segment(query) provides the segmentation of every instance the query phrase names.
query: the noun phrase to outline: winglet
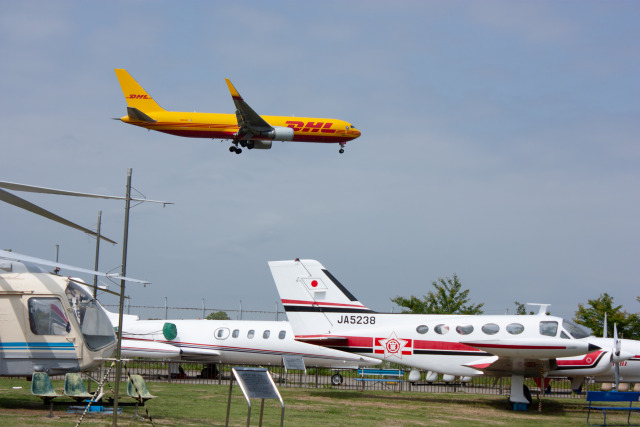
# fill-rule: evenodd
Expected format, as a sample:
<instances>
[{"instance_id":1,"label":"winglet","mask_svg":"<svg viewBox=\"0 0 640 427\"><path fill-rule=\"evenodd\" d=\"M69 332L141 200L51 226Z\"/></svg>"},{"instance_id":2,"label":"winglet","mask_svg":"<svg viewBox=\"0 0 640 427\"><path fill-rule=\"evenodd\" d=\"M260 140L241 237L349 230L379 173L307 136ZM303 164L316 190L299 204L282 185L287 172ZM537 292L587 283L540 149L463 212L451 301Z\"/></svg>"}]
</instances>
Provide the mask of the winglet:
<instances>
[{"instance_id":1,"label":"winglet","mask_svg":"<svg viewBox=\"0 0 640 427\"><path fill-rule=\"evenodd\" d=\"M231 95L233 99L243 100L242 98L231 82L228 78L225 78L227 84L230 91Z\"/></svg>"}]
</instances>

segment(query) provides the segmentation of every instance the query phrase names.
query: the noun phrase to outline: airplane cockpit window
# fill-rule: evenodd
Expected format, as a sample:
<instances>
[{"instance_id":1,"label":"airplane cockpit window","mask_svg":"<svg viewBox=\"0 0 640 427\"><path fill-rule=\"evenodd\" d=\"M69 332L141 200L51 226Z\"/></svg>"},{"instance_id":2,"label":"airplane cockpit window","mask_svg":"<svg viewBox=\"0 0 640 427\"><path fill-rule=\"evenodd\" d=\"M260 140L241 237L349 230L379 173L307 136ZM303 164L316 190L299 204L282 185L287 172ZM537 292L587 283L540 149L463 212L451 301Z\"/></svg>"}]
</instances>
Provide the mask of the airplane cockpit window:
<instances>
[{"instance_id":1,"label":"airplane cockpit window","mask_svg":"<svg viewBox=\"0 0 640 427\"><path fill-rule=\"evenodd\" d=\"M434 331L438 334L443 335L449 332L449 326L442 324L440 324L434 327Z\"/></svg>"},{"instance_id":2,"label":"airplane cockpit window","mask_svg":"<svg viewBox=\"0 0 640 427\"><path fill-rule=\"evenodd\" d=\"M30 298L28 302L30 327L32 332L37 335L65 335L69 333L71 329L70 323L65 315L63 307L60 300L56 298Z\"/></svg>"},{"instance_id":3,"label":"airplane cockpit window","mask_svg":"<svg viewBox=\"0 0 640 427\"><path fill-rule=\"evenodd\" d=\"M563 320L562 326L573 338L578 339L584 338L589 336L589 334L584 330L578 326L572 323L565 320Z\"/></svg>"},{"instance_id":4,"label":"airplane cockpit window","mask_svg":"<svg viewBox=\"0 0 640 427\"><path fill-rule=\"evenodd\" d=\"M214 334L214 335L216 339L224 340L225 339L229 336L229 329L224 327L222 327L217 329L216 330Z\"/></svg>"},{"instance_id":5,"label":"airplane cockpit window","mask_svg":"<svg viewBox=\"0 0 640 427\"><path fill-rule=\"evenodd\" d=\"M96 351L116 342L116 337L111 323L103 308L83 286L73 282L69 282L65 291L67 297L77 321L87 346L91 351Z\"/></svg>"},{"instance_id":6,"label":"airplane cockpit window","mask_svg":"<svg viewBox=\"0 0 640 427\"><path fill-rule=\"evenodd\" d=\"M512 323L508 325L507 325L506 329L509 334L516 335L522 333L524 330L524 326L518 323Z\"/></svg>"},{"instance_id":7,"label":"airplane cockpit window","mask_svg":"<svg viewBox=\"0 0 640 427\"><path fill-rule=\"evenodd\" d=\"M474 329L472 325L458 325L456 328L456 332L461 335L467 335L472 333Z\"/></svg>"},{"instance_id":8,"label":"airplane cockpit window","mask_svg":"<svg viewBox=\"0 0 640 427\"><path fill-rule=\"evenodd\" d=\"M539 327L540 333L541 335L554 337L557 335L558 327L558 323L554 321L541 321Z\"/></svg>"},{"instance_id":9,"label":"airplane cockpit window","mask_svg":"<svg viewBox=\"0 0 640 427\"><path fill-rule=\"evenodd\" d=\"M487 334L488 335L493 335L499 332L500 328L497 324L492 323L488 323L488 324L483 325L481 329L483 333Z\"/></svg>"},{"instance_id":10,"label":"airplane cockpit window","mask_svg":"<svg viewBox=\"0 0 640 427\"><path fill-rule=\"evenodd\" d=\"M282 340L283 339L286 337L286 332L285 330L281 330L279 333L278 338Z\"/></svg>"},{"instance_id":11,"label":"airplane cockpit window","mask_svg":"<svg viewBox=\"0 0 640 427\"><path fill-rule=\"evenodd\" d=\"M248 331L247 338L251 339L253 338L255 334L255 329L254 331L253 329Z\"/></svg>"},{"instance_id":12,"label":"airplane cockpit window","mask_svg":"<svg viewBox=\"0 0 640 427\"><path fill-rule=\"evenodd\" d=\"M564 339L570 339L570 337L563 331L561 331L561 338Z\"/></svg>"},{"instance_id":13,"label":"airplane cockpit window","mask_svg":"<svg viewBox=\"0 0 640 427\"><path fill-rule=\"evenodd\" d=\"M419 325L416 329L416 331L420 334L425 334L428 332L429 328L427 325Z\"/></svg>"},{"instance_id":14,"label":"airplane cockpit window","mask_svg":"<svg viewBox=\"0 0 640 427\"><path fill-rule=\"evenodd\" d=\"M234 329L232 333L232 337L234 338L238 338L239 336L239 331L238 329Z\"/></svg>"},{"instance_id":15,"label":"airplane cockpit window","mask_svg":"<svg viewBox=\"0 0 640 427\"><path fill-rule=\"evenodd\" d=\"M270 330L265 330L263 333L263 339L268 339L270 336Z\"/></svg>"}]
</instances>

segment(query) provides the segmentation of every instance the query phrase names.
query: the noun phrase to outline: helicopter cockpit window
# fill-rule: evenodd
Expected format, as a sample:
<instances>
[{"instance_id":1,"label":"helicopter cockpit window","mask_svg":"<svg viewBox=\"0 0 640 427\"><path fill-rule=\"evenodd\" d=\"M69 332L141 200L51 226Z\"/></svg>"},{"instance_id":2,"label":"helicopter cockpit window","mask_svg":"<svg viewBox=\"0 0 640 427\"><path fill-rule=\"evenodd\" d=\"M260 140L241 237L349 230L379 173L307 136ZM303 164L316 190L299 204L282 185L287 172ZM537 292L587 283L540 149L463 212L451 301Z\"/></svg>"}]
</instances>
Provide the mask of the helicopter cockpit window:
<instances>
[{"instance_id":1,"label":"helicopter cockpit window","mask_svg":"<svg viewBox=\"0 0 640 427\"><path fill-rule=\"evenodd\" d=\"M60 300L56 298L39 298L30 298L28 302L30 327L32 332L37 335L65 335L69 333L71 329L70 323L65 314L64 309Z\"/></svg>"},{"instance_id":2,"label":"helicopter cockpit window","mask_svg":"<svg viewBox=\"0 0 640 427\"><path fill-rule=\"evenodd\" d=\"M73 282L70 281L65 292L75 316L87 346L91 351L96 351L105 347L115 342L116 340L112 324L104 311L100 305L85 288Z\"/></svg>"}]
</instances>

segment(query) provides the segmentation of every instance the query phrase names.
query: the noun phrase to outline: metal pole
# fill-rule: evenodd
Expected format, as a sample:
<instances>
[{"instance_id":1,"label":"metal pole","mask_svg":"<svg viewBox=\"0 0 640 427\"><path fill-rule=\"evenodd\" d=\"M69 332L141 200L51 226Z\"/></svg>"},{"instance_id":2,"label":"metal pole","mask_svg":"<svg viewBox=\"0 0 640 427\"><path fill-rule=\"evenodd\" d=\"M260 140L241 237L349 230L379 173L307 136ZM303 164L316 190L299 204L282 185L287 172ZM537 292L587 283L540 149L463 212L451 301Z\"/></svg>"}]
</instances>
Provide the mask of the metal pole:
<instances>
[{"instance_id":1,"label":"metal pole","mask_svg":"<svg viewBox=\"0 0 640 427\"><path fill-rule=\"evenodd\" d=\"M55 259L56 263L58 262L59 254L59 245L57 244L54 246L56 247L55 252Z\"/></svg>"},{"instance_id":2,"label":"metal pole","mask_svg":"<svg viewBox=\"0 0 640 427\"><path fill-rule=\"evenodd\" d=\"M94 268L95 271L98 271L99 265L99 252L100 244L101 222L101 211L99 211L98 216L96 238L96 250ZM93 298L97 298L98 275L94 275L94 283Z\"/></svg>"},{"instance_id":3,"label":"metal pole","mask_svg":"<svg viewBox=\"0 0 640 427\"><path fill-rule=\"evenodd\" d=\"M202 319L205 319L205 300L206 299L202 298Z\"/></svg>"},{"instance_id":4,"label":"metal pole","mask_svg":"<svg viewBox=\"0 0 640 427\"><path fill-rule=\"evenodd\" d=\"M164 297L165 303L165 320L169 319L168 318L168 311L167 302L167 298L166 296Z\"/></svg>"},{"instance_id":5,"label":"metal pole","mask_svg":"<svg viewBox=\"0 0 640 427\"><path fill-rule=\"evenodd\" d=\"M123 313L125 293L125 280L121 280L121 286L119 302L119 317L116 354L116 374L114 395L113 420L113 427L117 426L117 420L118 398L121 369L122 362L121 359L122 332L123 318ZM132 170L130 167L127 172L127 182L125 204L124 232L123 241L122 268L121 276L126 277L127 246L128 240L129 215L131 195L131 180Z\"/></svg>"},{"instance_id":6,"label":"metal pole","mask_svg":"<svg viewBox=\"0 0 640 427\"><path fill-rule=\"evenodd\" d=\"M242 302L240 299L240 319L238 320L242 320Z\"/></svg>"}]
</instances>

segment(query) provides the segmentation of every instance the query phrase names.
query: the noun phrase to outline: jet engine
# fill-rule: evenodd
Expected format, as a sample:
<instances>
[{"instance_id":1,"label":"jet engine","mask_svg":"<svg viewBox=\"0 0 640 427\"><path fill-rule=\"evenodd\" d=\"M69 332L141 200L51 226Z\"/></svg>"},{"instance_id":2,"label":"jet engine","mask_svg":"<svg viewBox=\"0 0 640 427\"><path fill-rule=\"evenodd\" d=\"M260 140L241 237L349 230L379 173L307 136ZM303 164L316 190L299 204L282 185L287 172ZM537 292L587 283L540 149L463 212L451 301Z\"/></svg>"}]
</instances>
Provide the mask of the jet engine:
<instances>
[{"instance_id":1,"label":"jet engine","mask_svg":"<svg viewBox=\"0 0 640 427\"><path fill-rule=\"evenodd\" d=\"M274 140L283 141L292 141L294 136L294 129L287 127L273 127L271 131L266 132L262 132L261 135Z\"/></svg>"}]
</instances>

